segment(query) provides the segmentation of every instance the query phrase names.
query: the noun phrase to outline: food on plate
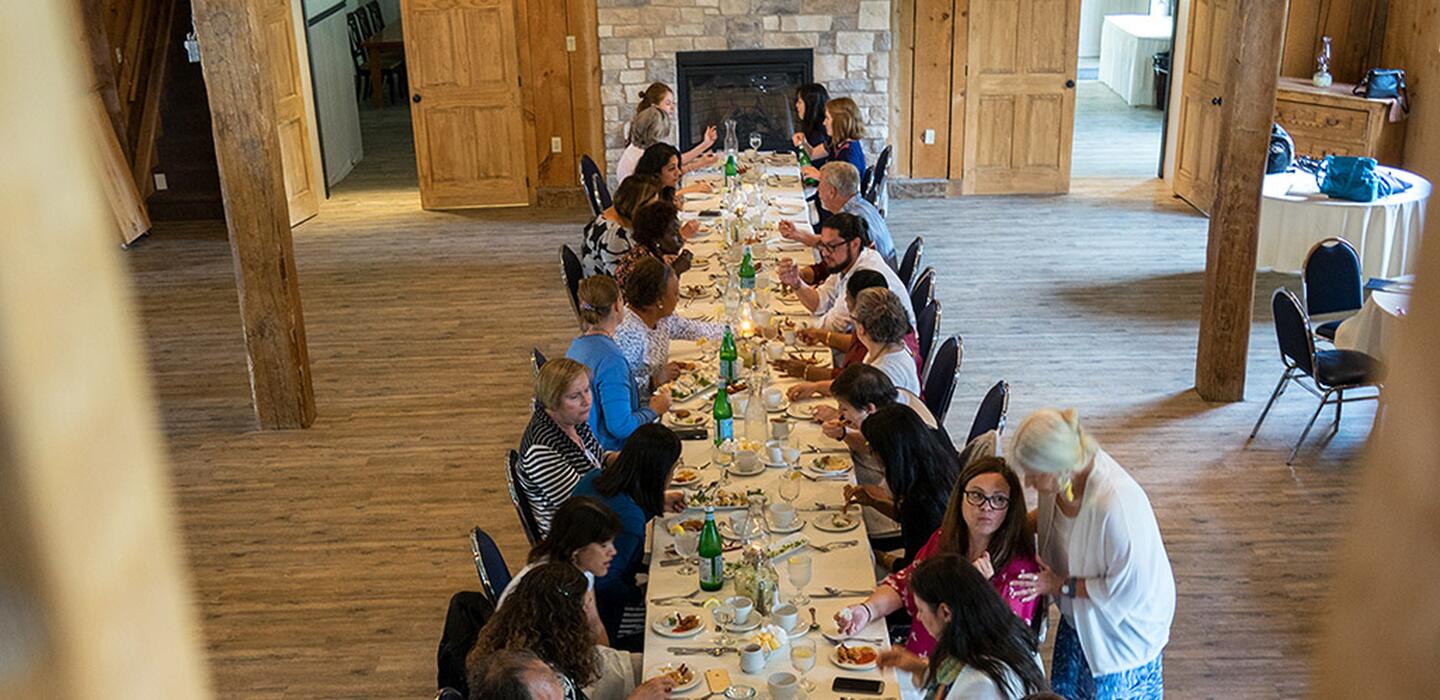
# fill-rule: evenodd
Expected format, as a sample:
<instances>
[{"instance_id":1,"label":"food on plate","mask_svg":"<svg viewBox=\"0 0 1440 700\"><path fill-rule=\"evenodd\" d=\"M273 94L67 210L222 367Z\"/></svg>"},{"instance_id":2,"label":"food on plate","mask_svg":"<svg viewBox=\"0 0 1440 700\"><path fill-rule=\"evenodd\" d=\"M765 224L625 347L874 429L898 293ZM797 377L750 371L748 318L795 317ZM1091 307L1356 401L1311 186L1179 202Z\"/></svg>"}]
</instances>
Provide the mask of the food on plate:
<instances>
[{"instance_id":1,"label":"food on plate","mask_svg":"<svg viewBox=\"0 0 1440 700\"><path fill-rule=\"evenodd\" d=\"M841 529L848 528L855 524L855 522L848 514L842 513L837 513L831 517L831 524L834 528Z\"/></svg>"},{"instance_id":2,"label":"food on plate","mask_svg":"<svg viewBox=\"0 0 1440 700\"><path fill-rule=\"evenodd\" d=\"M748 391L748 384L743 381L738 381L731 384L727 385L726 389L728 394L734 394L739 392Z\"/></svg>"},{"instance_id":3,"label":"food on plate","mask_svg":"<svg viewBox=\"0 0 1440 700\"><path fill-rule=\"evenodd\" d=\"M819 357L817 352L811 351L807 353L795 351L789 353L790 359L809 365L819 365L822 361Z\"/></svg>"},{"instance_id":4,"label":"food on plate","mask_svg":"<svg viewBox=\"0 0 1440 700\"><path fill-rule=\"evenodd\" d=\"M827 455L813 460L812 465L815 469L822 471L842 471L849 468L850 464L849 460L845 457L840 455Z\"/></svg>"},{"instance_id":5,"label":"food on plate","mask_svg":"<svg viewBox=\"0 0 1440 700\"><path fill-rule=\"evenodd\" d=\"M690 468L681 468L674 473L673 481L680 483L687 483L695 481L700 478L699 472Z\"/></svg>"},{"instance_id":6,"label":"food on plate","mask_svg":"<svg viewBox=\"0 0 1440 700\"><path fill-rule=\"evenodd\" d=\"M664 624L669 627L671 632L677 634L691 631L701 627L701 618L697 615L681 613L677 611L671 613L664 618Z\"/></svg>"},{"instance_id":7,"label":"food on plate","mask_svg":"<svg viewBox=\"0 0 1440 700\"><path fill-rule=\"evenodd\" d=\"M714 385L715 380L707 374L695 371L690 372L682 372L674 381L669 384L672 398L683 401L709 388Z\"/></svg>"},{"instance_id":8,"label":"food on plate","mask_svg":"<svg viewBox=\"0 0 1440 700\"><path fill-rule=\"evenodd\" d=\"M778 650L781 646L781 642L773 632L763 630L754 636L751 641L760 646L764 650L768 652Z\"/></svg>"},{"instance_id":9,"label":"food on plate","mask_svg":"<svg viewBox=\"0 0 1440 700\"><path fill-rule=\"evenodd\" d=\"M694 671L686 665L682 663L677 667L668 664L657 669L659 672L656 677L667 677L674 681L677 687L683 687L693 682L695 679Z\"/></svg>"},{"instance_id":10,"label":"food on plate","mask_svg":"<svg viewBox=\"0 0 1440 700\"><path fill-rule=\"evenodd\" d=\"M683 285L681 291L681 295L687 298L700 298L709 294L710 288L704 285Z\"/></svg>"},{"instance_id":11,"label":"food on plate","mask_svg":"<svg viewBox=\"0 0 1440 700\"><path fill-rule=\"evenodd\" d=\"M857 646L849 646L843 643L836 647L836 658L843 663L859 666L869 665L875 662L879 656L875 648L867 645Z\"/></svg>"},{"instance_id":12,"label":"food on plate","mask_svg":"<svg viewBox=\"0 0 1440 700\"><path fill-rule=\"evenodd\" d=\"M789 330L796 330L799 326L795 320L790 318L784 318L778 324L782 329Z\"/></svg>"},{"instance_id":13,"label":"food on plate","mask_svg":"<svg viewBox=\"0 0 1440 700\"><path fill-rule=\"evenodd\" d=\"M696 363L687 361L675 361L673 364L681 371L689 372L694 370L698 367Z\"/></svg>"},{"instance_id":14,"label":"food on plate","mask_svg":"<svg viewBox=\"0 0 1440 700\"><path fill-rule=\"evenodd\" d=\"M691 415L691 411L687 409L678 409L673 411L673 415L677 418L681 418L682 419L687 418Z\"/></svg>"}]
</instances>

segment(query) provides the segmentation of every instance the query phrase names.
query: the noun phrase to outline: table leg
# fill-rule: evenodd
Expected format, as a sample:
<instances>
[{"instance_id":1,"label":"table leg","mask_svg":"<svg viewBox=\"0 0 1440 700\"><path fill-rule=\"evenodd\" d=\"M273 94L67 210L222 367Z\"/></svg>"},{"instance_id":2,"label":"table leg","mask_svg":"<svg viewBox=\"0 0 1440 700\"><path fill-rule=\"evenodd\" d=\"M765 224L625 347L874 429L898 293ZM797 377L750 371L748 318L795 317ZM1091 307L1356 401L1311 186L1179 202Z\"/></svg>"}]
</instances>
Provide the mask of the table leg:
<instances>
[{"instance_id":1,"label":"table leg","mask_svg":"<svg viewBox=\"0 0 1440 700\"><path fill-rule=\"evenodd\" d=\"M372 91L372 105L378 109L384 107L383 76L380 62L381 52L379 46L371 45L366 47L370 71L370 79Z\"/></svg>"}]
</instances>

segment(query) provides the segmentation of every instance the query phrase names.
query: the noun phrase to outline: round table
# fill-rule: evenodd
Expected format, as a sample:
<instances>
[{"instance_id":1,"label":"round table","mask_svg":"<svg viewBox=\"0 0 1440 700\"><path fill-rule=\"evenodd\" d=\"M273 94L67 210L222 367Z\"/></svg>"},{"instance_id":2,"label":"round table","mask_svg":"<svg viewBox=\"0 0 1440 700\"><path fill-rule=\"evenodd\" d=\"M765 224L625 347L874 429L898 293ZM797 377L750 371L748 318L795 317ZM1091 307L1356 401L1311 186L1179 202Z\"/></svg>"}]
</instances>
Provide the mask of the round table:
<instances>
[{"instance_id":1,"label":"round table","mask_svg":"<svg viewBox=\"0 0 1440 700\"><path fill-rule=\"evenodd\" d=\"M1267 175L1264 179L1259 226L1257 269L1299 273L1308 252L1315 243L1332 236L1343 238L1354 246L1360 256L1364 277L1393 277L1412 273L1416 263L1423 227L1426 202L1431 192L1431 184L1419 175L1381 165L1377 170L1393 174L1413 185L1406 191L1370 202L1356 202L1334 199L1319 193L1314 176L1303 172L1290 172Z\"/></svg>"},{"instance_id":2,"label":"round table","mask_svg":"<svg viewBox=\"0 0 1440 700\"><path fill-rule=\"evenodd\" d=\"M1376 291L1371 293L1359 312L1344 321L1337 329L1334 345L1338 348L1362 351L1383 362L1387 361L1387 351L1393 348L1398 329L1403 323L1410 304L1409 291Z\"/></svg>"}]
</instances>

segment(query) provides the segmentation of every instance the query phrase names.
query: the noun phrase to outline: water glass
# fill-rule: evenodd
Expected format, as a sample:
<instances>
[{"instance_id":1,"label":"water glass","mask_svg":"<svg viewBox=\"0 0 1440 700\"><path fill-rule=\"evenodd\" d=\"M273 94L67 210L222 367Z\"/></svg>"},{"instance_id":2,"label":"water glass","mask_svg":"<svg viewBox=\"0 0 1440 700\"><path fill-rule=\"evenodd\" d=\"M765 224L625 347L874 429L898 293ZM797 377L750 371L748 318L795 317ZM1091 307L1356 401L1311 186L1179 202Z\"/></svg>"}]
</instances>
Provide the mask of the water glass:
<instances>
[{"instance_id":1,"label":"water glass","mask_svg":"<svg viewBox=\"0 0 1440 700\"><path fill-rule=\"evenodd\" d=\"M698 570L694 564L698 551L699 532L687 529L684 532L675 536L675 546L677 553L685 559L685 563L679 568L678 573L684 576L695 575Z\"/></svg>"},{"instance_id":2,"label":"water glass","mask_svg":"<svg viewBox=\"0 0 1440 700\"><path fill-rule=\"evenodd\" d=\"M814 685L808 678L808 673L816 664L816 641L811 638L800 638L790 641L790 659L792 666L801 678L801 686L808 694L816 689Z\"/></svg>"},{"instance_id":3,"label":"water glass","mask_svg":"<svg viewBox=\"0 0 1440 700\"><path fill-rule=\"evenodd\" d=\"M800 485L799 483L800 475L792 470L782 475L778 487L778 493L782 500L793 505L798 498L800 493Z\"/></svg>"},{"instance_id":4,"label":"water glass","mask_svg":"<svg viewBox=\"0 0 1440 700\"><path fill-rule=\"evenodd\" d=\"M807 605L811 600L803 589L810 583L813 572L811 557L807 554L798 554L790 557L787 563L787 573L790 583L796 588L796 594L791 602L798 606Z\"/></svg>"}]
</instances>

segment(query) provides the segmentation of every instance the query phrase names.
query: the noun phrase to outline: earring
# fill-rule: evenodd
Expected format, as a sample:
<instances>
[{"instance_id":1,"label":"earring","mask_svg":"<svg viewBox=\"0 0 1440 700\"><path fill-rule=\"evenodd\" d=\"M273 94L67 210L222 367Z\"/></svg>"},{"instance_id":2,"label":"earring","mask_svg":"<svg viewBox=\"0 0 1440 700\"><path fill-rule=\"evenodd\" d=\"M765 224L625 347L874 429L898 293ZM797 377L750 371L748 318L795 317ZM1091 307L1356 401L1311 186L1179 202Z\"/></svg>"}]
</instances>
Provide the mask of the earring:
<instances>
[{"instance_id":1,"label":"earring","mask_svg":"<svg viewBox=\"0 0 1440 700\"><path fill-rule=\"evenodd\" d=\"M1064 496L1067 502L1073 502L1075 499L1073 491L1073 483L1071 479L1067 478L1063 484Z\"/></svg>"}]
</instances>

